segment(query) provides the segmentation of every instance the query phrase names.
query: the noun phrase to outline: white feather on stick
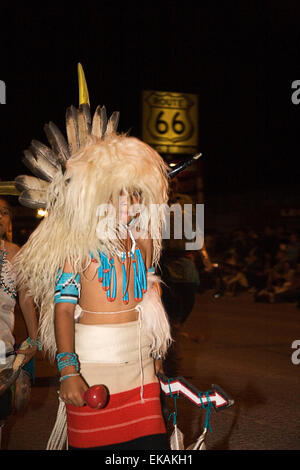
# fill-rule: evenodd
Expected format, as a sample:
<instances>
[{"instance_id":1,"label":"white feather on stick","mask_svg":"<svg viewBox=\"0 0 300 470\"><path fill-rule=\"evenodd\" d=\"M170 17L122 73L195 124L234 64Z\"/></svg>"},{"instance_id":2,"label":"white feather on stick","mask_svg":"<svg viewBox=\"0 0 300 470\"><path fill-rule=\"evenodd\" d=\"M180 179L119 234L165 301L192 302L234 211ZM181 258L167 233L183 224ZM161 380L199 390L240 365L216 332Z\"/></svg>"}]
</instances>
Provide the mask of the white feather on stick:
<instances>
[{"instance_id":1,"label":"white feather on stick","mask_svg":"<svg viewBox=\"0 0 300 470\"><path fill-rule=\"evenodd\" d=\"M205 442L204 441L206 436L207 428L205 428L203 432L197 440L197 441L192 444L189 446L188 446L186 450L206 450Z\"/></svg>"},{"instance_id":2,"label":"white feather on stick","mask_svg":"<svg viewBox=\"0 0 300 470\"><path fill-rule=\"evenodd\" d=\"M170 438L170 446L171 450L184 450L184 436L183 434L178 427L176 423L174 426L174 429Z\"/></svg>"}]
</instances>

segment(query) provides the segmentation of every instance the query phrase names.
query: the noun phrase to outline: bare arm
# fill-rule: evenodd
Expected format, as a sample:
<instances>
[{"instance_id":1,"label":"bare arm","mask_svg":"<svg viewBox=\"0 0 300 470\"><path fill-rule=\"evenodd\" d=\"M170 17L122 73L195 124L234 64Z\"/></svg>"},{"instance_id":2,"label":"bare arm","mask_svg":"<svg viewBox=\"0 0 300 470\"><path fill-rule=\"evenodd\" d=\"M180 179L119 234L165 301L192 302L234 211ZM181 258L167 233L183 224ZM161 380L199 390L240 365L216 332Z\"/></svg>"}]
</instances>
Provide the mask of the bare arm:
<instances>
[{"instance_id":1,"label":"bare arm","mask_svg":"<svg viewBox=\"0 0 300 470\"><path fill-rule=\"evenodd\" d=\"M55 305L55 335L58 354L63 353L75 353L74 316L75 304L62 302ZM84 392L88 387L84 380L79 376L71 376L62 381L60 387L60 396L67 404L71 404L75 406L82 406L85 404L82 396ZM77 373L75 366L66 366L60 371L61 377ZM72 267L66 263L64 268L64 272L72 272Z\"/></svg>"},{"instance_id":2,"label":"bare arm","mask_svg":"<svg viewBox=\"0 0 300 470\"><path fill-rule=\"evenodd\" d=\"M160 358L159 360L155 360L155 371L156 375L159 373L163 375L164 375L163 362Z\"/></svg>"},{"instance_id":3,"label":"bare arm","mask_svg":"<svg viewBox=\"0 0 300 470\"><path fill-rule=\"evenodd\" d=\"M58 353L69 352L74 352L74 315L75 305L68 303L59 303L55 305L55 334L57 349ZM63 370L67 373L67 367ZM71 371L75 372L72 367Z\"/></svg>"},{"instance_id":4,"label":"bare arm","mask_svg":"<svg viewBox=\"0 0 300 470\"><path fill-rule=\"evenodd\" d=\"M32 297L28 295L25 289L22 289L18 291L19 297L19 304L25 321L27 332L30 338L37 341L38 333L38 320L37 315Z\"/></svg>"},{"instance_id":5,"label":"bare arm","mask_svg":"<svg viewBox=\"0 0 300 470\"><path fill-rule=\"evenodd\" d=\"M37 342L38 334L38 318L33 299L28 293L26 289L24 288L18 290L18 300L20 309L24 319L28 336L33 340ZM20 249L18 246L12 243L7 243L8 255L8 259L10 259L13 265L15 255L17 254ZM22 350L22 354L26 355L24 363L28 363L37 351L37 345L29 347L25 350Z\"/></svg>"},{"instance_id":6,"label":"bare arm","mask_svg":"<svg viewBox=\"0 0 300 470\"><path fill-rule=\"evenodd\" d=\"M28 296L27 291L24 289L18 291L18 297L20 309L24 318L25 323L28 336L31 340L37 341L38 335L38 320L37 315L32 297ZM36 354L38 347L36 342L36 345L30 346L24 350L22 348L22 353L25 357L24 364L28 363L33 357Z\"/></svg>"},{"instance_id":7,"label":"bare arm","mask_svg":"<svg viewBox=\"0 0 300 470\"><path fill-rule=\"evenodd\" d=\"M203 263L205 267L205 270L210 271L213 269L213 266L210 259L205 246L203 243L203 246L201 250L200 251L200 255L201 253Z\"/></svg>"},{"instance_id":8,"label":"bare arm","mask_svg":"<svg viewBox=\"0 0 300 470\"><path fill-rule=\"evenodd\" d=\"M56 303L55 306L54 324L55 328L55 334L56 342L58 353L67 352L74 352L74 318L75 304L63 302L64 303ZM72 273L72 266L66 262L63 271L67 273Z\"/></svg>"}]
</instances>

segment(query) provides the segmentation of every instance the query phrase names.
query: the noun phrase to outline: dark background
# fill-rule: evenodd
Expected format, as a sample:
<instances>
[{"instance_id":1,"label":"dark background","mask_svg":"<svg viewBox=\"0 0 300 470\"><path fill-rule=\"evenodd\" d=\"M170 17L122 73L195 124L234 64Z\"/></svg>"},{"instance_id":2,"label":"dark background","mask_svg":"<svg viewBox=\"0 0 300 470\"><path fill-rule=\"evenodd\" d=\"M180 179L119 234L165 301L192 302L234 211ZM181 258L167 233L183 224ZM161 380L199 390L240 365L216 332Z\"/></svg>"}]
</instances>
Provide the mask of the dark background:
<instances>
[{"instance_id":1,"label":"dark background","mask_svg":"<svg viewBox=\"0 0 300 470\"><path fill-rule=\"evenodd\" d=\"M29 173L21 162L22 152L33 138L47 142L43 130L44 123L52 120L63 130L65 110L70 104L78 105L77 62L83 65L88 83L92 112L98 104L105 104L109 113L118 109L121 113L119 129L140 137L141 110L140 106L141 90L146 89L197 93L199 97L199 149L204 153L203 166L205 202L213 205L217 199L232 202L232 194L236 195L233 204L241 204L241 199L255 201L258 207L268 198L276 204L298 205L300 105L294 105L291 100L293 80L300 79L300 9L299 2L271 0L188 2L171 1L132 3L96 2L49 4L1 2L1 44L0 79L6 82L7 104L0 107L0 124L1 180L13 179L17 174Z\"/></svg>"}]
</instances>

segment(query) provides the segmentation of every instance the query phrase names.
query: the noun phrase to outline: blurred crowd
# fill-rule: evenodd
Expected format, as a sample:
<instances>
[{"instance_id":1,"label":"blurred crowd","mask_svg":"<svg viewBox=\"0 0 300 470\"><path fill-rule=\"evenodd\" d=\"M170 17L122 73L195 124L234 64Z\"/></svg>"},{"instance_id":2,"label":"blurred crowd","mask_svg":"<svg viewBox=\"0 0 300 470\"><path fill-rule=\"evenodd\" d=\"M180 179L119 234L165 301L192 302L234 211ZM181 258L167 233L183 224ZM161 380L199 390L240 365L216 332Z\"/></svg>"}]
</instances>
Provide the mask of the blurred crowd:
<instances>
[{"instance_id":1,"label":"blurred crowd","mask_svg":"<svg viewBox=\"0 0 300 470\"><path fill-rule=\"evenodd\" d=\"M215 297L222 295L236 295L246 291L252 294L255 302L294 302L300 309L300 238L298 233L286 231L283 227L274 228L266 226L262 232L251 230L238 229L226 234L217 232L205 234L205 244L214 268L211 272L205 272L199 265L200 279L200 290L215 288Z\"/></svg>"}]
</instances>

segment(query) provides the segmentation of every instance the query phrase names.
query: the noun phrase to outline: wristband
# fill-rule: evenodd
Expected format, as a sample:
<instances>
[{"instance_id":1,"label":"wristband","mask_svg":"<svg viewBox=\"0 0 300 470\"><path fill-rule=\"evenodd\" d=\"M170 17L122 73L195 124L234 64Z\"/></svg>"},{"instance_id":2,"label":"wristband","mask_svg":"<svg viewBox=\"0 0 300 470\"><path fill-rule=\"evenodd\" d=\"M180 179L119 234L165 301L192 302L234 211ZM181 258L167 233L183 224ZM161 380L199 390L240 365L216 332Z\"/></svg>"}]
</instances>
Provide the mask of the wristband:
<instances>
[{"instance_id":1,"label":"wristband","mask_svg":"<svg viewBox=\"0 0 300 470\"><path fill-rule=\"evenodd\" d=\"M36 339L38 340L35 340L30 337L29 336L26 340L28 344L32 347L38 346L36 347L38 347L38 351L41 351L42 347L41 346L41 342L39 338Z\"/></svg>"},{"instance_id":2,"label":"wristband","mask_svg":"<svg viewBox=\"0 0 300 470\"><path fill-rule=\"evenodd\" d=\"M70 366L75 366L77 373L79 370L79 365L76 354L72 352L67 352L65 353L61 353L56 356L59 371L60 373L63 368Z\"/></svg>"},{"instance_id":3,"label":"wristband","mask_svg":"<svg viewBox=\"0 0 300 470\"><path fill-rule=\"evenodd\" d=\"M61 382L65 380L70 377L78 376L81 374L77 373L73 373L75 374L70 374L60 377L59 381Z\"/></svg>"}]
</instances>

